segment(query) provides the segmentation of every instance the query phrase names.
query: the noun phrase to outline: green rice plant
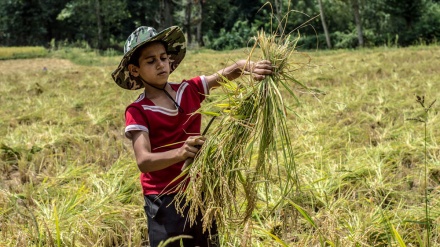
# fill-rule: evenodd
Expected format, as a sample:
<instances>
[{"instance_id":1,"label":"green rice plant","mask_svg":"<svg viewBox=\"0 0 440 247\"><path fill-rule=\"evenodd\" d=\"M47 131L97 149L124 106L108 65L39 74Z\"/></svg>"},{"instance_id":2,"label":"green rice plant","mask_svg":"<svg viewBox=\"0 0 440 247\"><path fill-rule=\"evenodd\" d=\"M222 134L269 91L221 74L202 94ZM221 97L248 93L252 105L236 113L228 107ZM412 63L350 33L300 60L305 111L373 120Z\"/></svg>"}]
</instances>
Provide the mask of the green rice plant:
<instances>
[{"instance_id":1,"label":"green rice plant","mask_svg":"<svg viewBox=\"0 0 440 247\"><path fill-rule=\"evenodd\" d=\"M53 205L53 211L54 211L53 213L55 218L56 234L57 246L60 247L61 245L61 241L60 224L57 210L56 205Z\"/></svg>"},{"instance_id":2,"label":"green rice plant","mask_svg":"<svg viewBox=\"0 0 440 247\"><path fill-rule=\"evenodd\" d=\"M398 232L392 224L391 225L392 234L394 238L400 247L406 247L406 245L403 240L399 233Z\"/></svg>"},{"instance_id":3,"label":"green rice plant","mask_svg":"<svg viewBox=\"0 0 440 247\"><path fill-rule=\"evenodd\" d=\"M295 88L307 89L307 87L295 78L295 72L309 64L310 59L307 55L297 52L295 48L299 38L293 39L290 34L280 33L270 34L260 31L254 39L254 45L249 53L249 61L255 56L254 52L258 49L262 55L258 58L271 61L274 68L273 74L260 81L256 81L251 77L235 82L223 78L222 87L224 94L213 96L200 110L201 114L218 116L218 123L210 133L207 140L201 149L193 164L184 169L181 176L189 176L189 182L180 184L186 190L180 190L176 198L177 205L183 202L185 206L189 206L189 218L192 225L198 213L203 214L203 226L206 231L215 221L220 229L225 229L228 224L244 225L252 215L259 202L265 204L266 211L273 211L282 204L285 197L299 188L293 149L287 124L289 107L283 97L289 96L299 101L294 92ZM270 194L271 188L277 188L279 195ZM299 62L298 56L306 56L306 62ZM272 197L276 198L275 203L269 204L268 199ZM257 192L263 190L262 196Z\"/></svg>"}]
</instances>

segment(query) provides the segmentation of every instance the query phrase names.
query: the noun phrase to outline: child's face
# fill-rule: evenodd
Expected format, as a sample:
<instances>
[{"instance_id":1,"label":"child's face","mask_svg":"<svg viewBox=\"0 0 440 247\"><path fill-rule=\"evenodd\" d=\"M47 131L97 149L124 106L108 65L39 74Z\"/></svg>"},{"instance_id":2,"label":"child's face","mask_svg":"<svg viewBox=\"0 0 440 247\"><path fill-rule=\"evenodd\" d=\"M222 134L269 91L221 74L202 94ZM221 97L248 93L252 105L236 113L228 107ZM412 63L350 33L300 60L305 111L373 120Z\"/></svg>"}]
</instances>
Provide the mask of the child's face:
<instances>
[{"instance_id":1,"label":"child's face","mask_svg":"<svg viewBox=\"0 0 440 247\"><path fill-rule=\"evenodd\" d=\"M159 42L155 42L145 46L142 50L140 54L139 61L139 67L132 64L129 65L129 69L132 75L136 77L139 76L145 81L150 84L155 85L162 85L166 83L170 74L170 70L169 57L165 49L164 45Z\"/></svg>"}]
</instances>

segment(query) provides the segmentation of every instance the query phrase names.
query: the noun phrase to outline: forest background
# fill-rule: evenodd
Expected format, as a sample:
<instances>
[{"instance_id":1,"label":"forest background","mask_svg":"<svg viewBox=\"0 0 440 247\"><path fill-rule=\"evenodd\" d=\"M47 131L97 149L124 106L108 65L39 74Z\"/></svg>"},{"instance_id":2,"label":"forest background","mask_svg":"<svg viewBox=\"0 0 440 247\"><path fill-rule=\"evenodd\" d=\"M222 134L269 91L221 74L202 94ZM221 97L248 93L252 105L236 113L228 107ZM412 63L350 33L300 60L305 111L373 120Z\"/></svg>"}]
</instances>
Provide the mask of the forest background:
<instances>
[{"instance_id":1,"label":"forest background","mask_svg":"<svg viewBox=\"0 0 440 247\"><path fill-rule=\"evenodd\" d=\"M189 46L221 50L245 47L256 30L269 29L274 16L280 19L290 10L295 10L289 17L285 30L294 30L299 28L302 37L298 45L298 49L314 49L372 47L386 45L405 46L436 43L440 33L440 0L291 0L272 0L268 2L263 0L232 0L224 1L202 0L154 0L146 1L124 0L0 0L0 46L41 46L52 48L68 45L97 49L122 51L123 44L128 36L136 27L143 25L155 27L159 31L171 25L180 25L187 35Z\"/></svg>"}]
</instances>

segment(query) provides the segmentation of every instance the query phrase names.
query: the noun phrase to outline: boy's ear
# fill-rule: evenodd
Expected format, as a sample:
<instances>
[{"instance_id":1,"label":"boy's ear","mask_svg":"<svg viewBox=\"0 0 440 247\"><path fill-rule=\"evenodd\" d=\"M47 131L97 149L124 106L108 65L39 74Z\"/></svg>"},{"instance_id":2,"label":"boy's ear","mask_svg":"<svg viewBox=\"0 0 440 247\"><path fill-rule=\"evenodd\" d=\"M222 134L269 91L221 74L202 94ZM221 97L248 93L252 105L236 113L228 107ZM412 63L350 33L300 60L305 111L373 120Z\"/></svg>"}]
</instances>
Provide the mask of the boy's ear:
<instances>
[{"instance_id":1,"label":"boy's ear","mask_svg":"<svg viewBox=\"0 0 440 247\"><path fill-rule=\"evenodd\" d=\"M132 76L137 77L139 74L139 68L136 66L132 64L129 64L128 67L128 69L130 73Z\"/></svg>"}]
</instances>

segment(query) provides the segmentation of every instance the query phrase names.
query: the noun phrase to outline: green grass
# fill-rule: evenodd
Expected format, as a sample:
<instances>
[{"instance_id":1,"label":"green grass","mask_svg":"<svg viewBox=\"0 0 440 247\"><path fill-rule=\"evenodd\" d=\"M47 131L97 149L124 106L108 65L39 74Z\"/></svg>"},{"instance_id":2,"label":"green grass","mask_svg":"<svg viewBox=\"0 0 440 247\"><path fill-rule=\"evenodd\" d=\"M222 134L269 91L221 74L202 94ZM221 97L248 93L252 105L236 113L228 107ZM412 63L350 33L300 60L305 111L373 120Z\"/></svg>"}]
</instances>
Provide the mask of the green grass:
<instances>
[{"instance_id":1,"label":"green grass","mask_svg":"<svg viewBox=\"0 0 440 247\"><path fill-rule=\"evenodd\" d=\"M0 60L15 59L29 58L46 57L48 54L47 50L43 47L0 47Z\"/></svg>"},{"instance_id":2,"label":"green grass","mask_svg":"<svg viewBox=\"0 0 440 247\"><path fill-rule=\"evenodd\" d=\"M220 236L224 245L239 246L243 235L250 235L252 246L424 246L429 242L431 246L440 245L439 231L440 217L440 136L438 104L434 104L426 117L426 138L424 124L406 120L424 113L416 101L416 95L424 96L429 103L440 97L439 46L420 46L401 49L376 48L371 50L315 51L309 52L313 66L297 72L297 80L326 93L318 95L295 91L299 96L300 105L291 97L285 97L287 105L299 115L290 114L288 123L301 187L299 192L288 198L276 212L266 212L262 204L278 202L269 195L278 195L278 191L260 192L259 201L250 221L242 228L231 224L227 235ZM95 53L77 50L61 51L44 58L0 61L0 178L0 246L141 246L147 235L139 177L130 142L123 137L125 107L141 92L124 91L111 81L110 74L119 62L120 56L99 56ZM201 74L210 74L240 58L245 58L248 50L242 49L228 52L190 51L184 61L170 77L173 82ZM427 233L425 198L428 202L431 231Z\"/></svg>"},{"instance_id":3,"label":"green grass","mask_svg":"<svg viewBox=\"0 0 440 247\"><path fill-rule=\"evenodd\" d=\"M76 64L86 66L110 66L115 64L115 60L116 56L122 57L122 53L118 52L114 50L108 50L103 52L99 52L95 50L70 47L66 47L52 51L51 57L69 60Z\"/></svg>"}]
</instances>

